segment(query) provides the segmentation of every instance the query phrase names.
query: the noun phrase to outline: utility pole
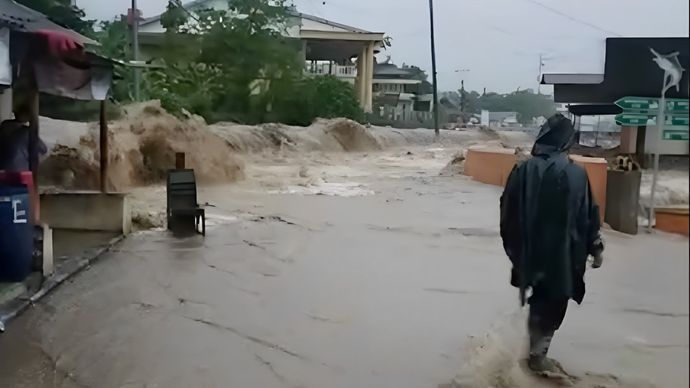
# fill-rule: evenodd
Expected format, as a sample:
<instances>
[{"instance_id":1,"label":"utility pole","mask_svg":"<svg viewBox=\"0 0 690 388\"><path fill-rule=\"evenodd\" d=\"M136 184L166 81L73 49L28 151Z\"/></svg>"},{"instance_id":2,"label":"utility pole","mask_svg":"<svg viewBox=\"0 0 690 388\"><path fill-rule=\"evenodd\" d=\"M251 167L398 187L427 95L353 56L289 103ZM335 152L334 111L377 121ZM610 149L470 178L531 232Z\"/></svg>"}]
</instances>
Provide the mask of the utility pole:
<instances>
[{"instance_id":1,"label":"utility pole","mask_svg":"<svg viewBox=\"0 0 690 388\"><path fill-rule=\"evenodd\" d=\"M433 95L433 102L434 129L437 136L440 134L439 126L438 103L437 105L438 99L437 74L436 66L435 43L434 25L433 4L433 0L429 0L430 28L431 49L432 67Z\"/></svg>"},{"instance_id":2,"label":"utility pole","mask_svg":"<svg viewBox=\"0 0 690 388\"><path fill-rule=\"evenodd\" d=\"M131 0L132 24L132 38L133 56L133 60L138 63L135 63L134 74L134 86L135 90L134 92L136 101L140 101L140 94L141 72L140 68L138 67L139 55L139 39L138 35L139 29L139 12L137 6L137 0Z\"/></svg>"},{"instance_id":3,"label":"utility pole","mask_svg":"<svg viewBox=\"0 0 690 388\"><path fill-rule=\"evenodd\" d=\"M542 55L540 52L539 57L539 61L538 80L538 85L537 89L538 91L538 95L540 95L541 77L541 75L542 69L544 65L542 57Z\"/></svg>"},{"instance_id":4,"label":"utility pole","mask_svg":"<svg viewBox=\"0 0 690 388\"><path fill-rule=\"evenodd\" d=\"M463 121L464 119L464 115L466 107L466 94L464 86L464 80L461 80L461 87L460 92L461 102L460 107L461 113L463 116Z\"/></svg>"}]
</instances>

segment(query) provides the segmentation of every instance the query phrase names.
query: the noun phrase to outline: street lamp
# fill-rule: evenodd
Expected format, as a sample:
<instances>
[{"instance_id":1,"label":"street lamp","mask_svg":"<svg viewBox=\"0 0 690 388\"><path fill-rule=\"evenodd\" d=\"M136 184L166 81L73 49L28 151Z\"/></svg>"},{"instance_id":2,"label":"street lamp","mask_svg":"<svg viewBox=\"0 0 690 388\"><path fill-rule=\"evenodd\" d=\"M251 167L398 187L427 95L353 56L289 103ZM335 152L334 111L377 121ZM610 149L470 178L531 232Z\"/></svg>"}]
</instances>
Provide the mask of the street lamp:
<instances>
[{"instance_id":1,"label":"street lamp","mask_svg":"<svg viewBox=\"0 0 690 388\"><path fill-rule=\"evenodd\" d=\"M656 62L660 69L664 70L664 76L659 105L657 120L658 133L656 135L656 144L654 158L654 167L650 198L650 205L648 215L648 232L652 232L652 222L655 218L654 216L655 210L654 201L658 175L661 139L663 134L663 129L665 122L665 113L666 105L665 94L670 88L675 86L677 91L680 89L680 83L684 70L678 59L679 52L674 52L666 55L662 55L650 48L650 50L654 56L653 61Z\"/></svg>"}]
</instances>

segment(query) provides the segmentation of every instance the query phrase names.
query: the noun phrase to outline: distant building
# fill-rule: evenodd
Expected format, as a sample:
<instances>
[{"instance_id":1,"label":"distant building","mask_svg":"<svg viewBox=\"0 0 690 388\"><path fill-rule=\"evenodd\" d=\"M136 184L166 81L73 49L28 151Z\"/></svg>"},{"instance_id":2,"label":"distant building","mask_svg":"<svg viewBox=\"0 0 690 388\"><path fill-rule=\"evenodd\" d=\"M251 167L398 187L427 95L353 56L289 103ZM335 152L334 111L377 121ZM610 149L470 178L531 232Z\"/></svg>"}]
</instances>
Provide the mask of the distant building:
<instances>
[{"instance_id":1,"label":"distant building","mask_svg":"<svg viewBox=\"0 0 690 388\"><path fill-rule=\"evenodd\" d=\"M489 125L495 127L512 126L516 126L520 124L517 118L518 114L517 112L489 112Z\"/></svg>"},{"instance_id":2,"label":"distant building","mask_svg":"<svg viewBox=\"0 0 690 388\"><path fill-rule=\"evenodd\" d=\"M422 80L416 78L410 69L401 68L394 64L387 62L374 65L373 89L374 99L374 114L385 120L399 122L425 121L431 117L432 99L430 95L420 95L419 90Z\"/></svg>"}]
</instances>

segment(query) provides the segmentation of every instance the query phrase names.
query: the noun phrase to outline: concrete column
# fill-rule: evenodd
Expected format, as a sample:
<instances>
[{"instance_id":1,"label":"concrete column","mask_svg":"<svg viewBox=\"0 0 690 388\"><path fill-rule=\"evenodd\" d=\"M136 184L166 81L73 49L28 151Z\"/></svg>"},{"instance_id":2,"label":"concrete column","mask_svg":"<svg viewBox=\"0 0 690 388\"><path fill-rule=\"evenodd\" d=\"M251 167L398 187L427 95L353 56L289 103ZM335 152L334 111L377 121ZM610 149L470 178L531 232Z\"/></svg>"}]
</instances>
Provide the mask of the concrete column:
<instances>
[{"instance_id":1,"label":"concrete column","mask_svg":"<svg viewBox=\"0 0 690 388\"><path fill-rule=\"evenodd\" d=\"M367 51L366 47L367 46L363 47L361 52L357 59L357 68L356 89L357 95L360 105L364 109L365 107L365 99L366 97L364 93L365 89L366 67L366 61Z\"/></svg>"},{"instance_id":2,"label":"concrete column","mask_svg":"<svg viewBox=\"0 0 690 388\"><path fill-rule=\"evenodd\" d=\"M374 42L369 42L366 48L367 52L366 59L366 75L364 89L365 87L364 104L364 111L371 114L373 105L373 81L374 59Z\"/></svg>"}]
</instances>

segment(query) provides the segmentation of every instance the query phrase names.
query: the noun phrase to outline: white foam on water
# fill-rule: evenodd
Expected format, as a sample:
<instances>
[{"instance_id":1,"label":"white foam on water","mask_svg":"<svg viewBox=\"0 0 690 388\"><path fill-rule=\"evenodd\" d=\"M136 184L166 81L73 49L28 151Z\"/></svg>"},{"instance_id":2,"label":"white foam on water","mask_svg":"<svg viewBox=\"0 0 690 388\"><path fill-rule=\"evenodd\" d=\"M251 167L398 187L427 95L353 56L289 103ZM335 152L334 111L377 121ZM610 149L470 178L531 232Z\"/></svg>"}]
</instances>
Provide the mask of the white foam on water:
<instances>
[{"instance_id":1,"label":"white foam on water","mask_svg":"<svg viewBox=\"0 0 690 388\"><path fill-rule=\"evenodd\" d=\"M373 190L367 189L365 185L353 182L345 182L341 183L335 182L325 182L316 184L301 186L289 186L285 189L272 191L269 193L274 194L312 195L320 195L344 197L356 197L374 195L375 193Z\"/></svg>"}]
</instances>

